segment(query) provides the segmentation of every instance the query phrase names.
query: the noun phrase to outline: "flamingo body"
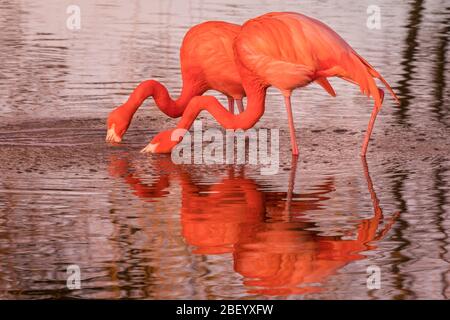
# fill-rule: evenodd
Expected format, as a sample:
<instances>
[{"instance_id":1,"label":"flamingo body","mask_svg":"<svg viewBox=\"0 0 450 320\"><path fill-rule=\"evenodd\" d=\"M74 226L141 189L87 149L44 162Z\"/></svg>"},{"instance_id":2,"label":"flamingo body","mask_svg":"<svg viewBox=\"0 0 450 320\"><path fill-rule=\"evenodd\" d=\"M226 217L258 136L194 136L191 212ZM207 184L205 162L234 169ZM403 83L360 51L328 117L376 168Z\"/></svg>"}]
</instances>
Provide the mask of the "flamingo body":
<instances>
[{"instance_id":1,"label":"flamingo body","mask_svg":"<svg viewBox=\"0 0 450 320\"><path fill-rule=\"evenodd\" d=\"M305 86L319 77L316 72L328 69L341 64L343 59L347 62L351 60L353 49L336 33L330 28L318 20L296 13L270 13L249 21L243 25L242 31L236 39L236 52L242 65L260 78L266 86L273 86L284 92L290 92L296 88ZM356 62L359 68L361 66Z\"/></svg>"},{"instance_id":2,"label":"flamingo body","mask_svg":"<svg viewBox=\"0 0 450 320\"><path fill-rule=\"evenodd\" d=\"M359 85L362 92L374 98L376 105L381 106L381 96L373 77L379 78L393 95L394 99L398 100L390 87L374 68L358 55L354 49L332 29L318 20L298 13L288 12L279 12L277 13L270 13L249 21L244 24L235 44L236 52L241 65L260 78L266 86L273 86L288 94L294 89L308 85L310 82L328 77L336 76Z\"/></svg>"},{"instance_id":3,"label":"flamingo body","mask_svg":"<svg viewBox=\"0 0 450 320\"><path fill-rule=\"evenodd\" d=\"M181 69L183 77L183 84L188 84L189 86L201 88L201 91L216 90L233 99L242 99L245 94L237 67L234 60L233 42L242 27L238 25L220 21L209 21L193 27L189 30L184 39L180 52Z\"/></svg>"}]
</instances>

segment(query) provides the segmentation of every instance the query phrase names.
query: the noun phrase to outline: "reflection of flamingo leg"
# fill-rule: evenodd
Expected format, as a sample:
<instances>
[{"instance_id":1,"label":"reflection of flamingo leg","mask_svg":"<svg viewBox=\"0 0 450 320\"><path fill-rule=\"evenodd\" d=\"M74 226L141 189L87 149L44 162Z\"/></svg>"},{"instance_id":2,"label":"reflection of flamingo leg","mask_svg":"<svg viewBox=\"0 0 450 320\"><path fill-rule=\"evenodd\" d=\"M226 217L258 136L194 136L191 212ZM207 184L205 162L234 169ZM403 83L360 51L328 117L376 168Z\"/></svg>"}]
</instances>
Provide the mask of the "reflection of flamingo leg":
<instances>
[{"instance_id":1,"label":"reflection of flamingo leg","mask_svg":"<svg viewBox=\"0 0 450 320\"><path fill-rule=\"evenodd\" d=\"M291 100L290 96L285 96L285 104L288 117L288 122L289 126L292 152L293 155L298 155L299 151L298 150L298 146L296 140L296 135L292 111Z\"/></svg>"},{"instance_id":2,"label":"reflection of flamingo leg","mask_svg":"<svg viewBox=\"0 0 450 320\"><path fill-rule=\"evenodd\" d=\"M297 155L292 155L291 166L288 189L287 195L285 208L287 211L290 216L291 209L291 206L293 194L293 192L295 184L296 173L297 169L298 157Z\"/></svg>"},{"instance_id":3,"label":"reflection of flamingo leg","mask_svg":"<svg viewBox=\"0 0 450 320\"><path fill-rule=\"evenodd\" d=\"M364 243L381 239L390 229L393 224L399 213L397 211L392 217L390 222L386 224L382 231L381 230L377 236L376 232L380 222L383 218L383 214L382 210L379 205L379 200L373 187L373 183L369 172L367 162L364 156L361 161L363 166L364 175L366 179L368 187L369 192L371 197L374 211L374 217L368 220L365 220L360 226L361 231L358 236Z\"/></svg>"},{"instance_id":4,"label":"reflection of flamingo leg","mask_svg":"<svg viewBox=\"0 0 450 320\"><path fill-rule=\"evenodd\" d=\"M374 210L374 215L380 219L384 218L383 217L382 211L380 207L379 206L379 201L373 187L373 183L369 173L368 166L366 161L363 157L361 160L363 166L364 174L368 186L369 194L370 194Z\"/></svg>"}]
</instances>

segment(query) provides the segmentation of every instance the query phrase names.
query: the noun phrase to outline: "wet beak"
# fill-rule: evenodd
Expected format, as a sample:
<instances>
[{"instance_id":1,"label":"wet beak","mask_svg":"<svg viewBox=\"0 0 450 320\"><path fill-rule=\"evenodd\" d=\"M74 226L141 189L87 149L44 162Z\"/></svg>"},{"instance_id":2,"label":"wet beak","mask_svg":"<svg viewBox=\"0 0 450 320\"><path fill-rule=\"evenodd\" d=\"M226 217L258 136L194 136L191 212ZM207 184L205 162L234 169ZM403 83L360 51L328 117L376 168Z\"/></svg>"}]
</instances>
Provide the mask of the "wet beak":
<instances>
[{"instance_id":1,"label":"wet beak","mask_svg":"<svg viewBox=\"0 0 450 320\"><path fill-rule=\"evenodd\" d=\"M111 128L107 130L106 141L107 142L112 142L119 143L123 140L116 134L115 129L115 124L113 124Z\"/></svg>"},{"instance_id":2,"label":"wet beak","mask_svg":"<svg viewBox=\"0 0 450 320\"><path fill-rule=\"evenodd\" d=\"M154 144L150 143L149 144L139 152L144 153L155 153L157 146L158 148L159 143Z\"/></svg>"}]
</instances>

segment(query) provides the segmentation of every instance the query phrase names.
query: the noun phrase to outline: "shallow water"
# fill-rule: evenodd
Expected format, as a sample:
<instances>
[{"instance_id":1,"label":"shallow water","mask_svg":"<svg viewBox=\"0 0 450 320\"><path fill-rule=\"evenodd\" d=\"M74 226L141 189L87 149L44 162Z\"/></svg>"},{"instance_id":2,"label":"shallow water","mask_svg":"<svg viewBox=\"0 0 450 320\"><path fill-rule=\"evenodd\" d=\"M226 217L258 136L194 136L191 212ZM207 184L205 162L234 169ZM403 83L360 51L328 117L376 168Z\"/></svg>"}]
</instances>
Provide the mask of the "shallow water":
<instances>
[{"instance_id":1,"label":"shallow water","mask_svg":"<svg viewBox=\"0 0 450 320\"><path fill-rule=\"evenodd\" d=\"M366 28L367 8L373 2L333 1L288 1L283 4L260 1L145 1L77 1L81 8L81 30L73 31L66 28L68 0L39 3L29 0L0 3L0 219L0 298L80 297L85 298L137 298L244 299L267 298L300 299L320 298L337 299L448 299L450 295L449 237L450 229L450 169L448 47L450 9L445 1L379 1L383 27L378 31ZM109 110L123 102L137 83L151 77L164 83L175 96L180 92L179 45L189 26L205 20L226 20L237 23L268 11L299 11L320 19L335 29L391 83L403 102L398 108L388 96L375 128L366 163L357 157L372 105L353 85L332 79L338 98L328 97L317 85L295 92L293 102L300 149L299 159L291 159L282 95L270 89L266 111L257 128L281 128L280 170L275 175L262 175L255 165L174 165L168 156L143 155L138 152L155 133L176 123L157 111L150 99L137 115L121 146L104 144L105 122ZM66 268L73 264L81 266L81 290L68 290ZM369 265L381 268L381 288L369 290L366 284ZM202 115L206 127L218 127L211 117Z\"/></svg>"}]
</instances>

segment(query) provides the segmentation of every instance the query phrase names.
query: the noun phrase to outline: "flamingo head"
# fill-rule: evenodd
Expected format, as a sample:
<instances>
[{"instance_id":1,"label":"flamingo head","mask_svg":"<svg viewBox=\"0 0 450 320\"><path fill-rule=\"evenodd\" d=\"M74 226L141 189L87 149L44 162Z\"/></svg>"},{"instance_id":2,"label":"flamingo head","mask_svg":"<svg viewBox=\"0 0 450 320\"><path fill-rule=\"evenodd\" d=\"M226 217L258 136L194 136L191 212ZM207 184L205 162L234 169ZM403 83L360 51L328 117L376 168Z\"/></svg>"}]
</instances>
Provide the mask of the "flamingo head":
<instances>
[{"instance_id":1,"label":"flamingo head","mask_svg":"<svg viewBox=\"0 0 450 320\"><path fill-rule=\"evenodd\" d=\"M182 129L172 129L161 132L155 136L147 146L140 151L143 153L170 153L175 146L182 140L184 135L188 130Z\"/></svg>"},{"instance_id":2,"label":"flamingo head","mask_svg":"<svg viewBox=\"0 0 450 320\"><path fill-rule=\"evenodd\" d=\"M120 143L124 134L125 134L129 126L131 120L129 116L119 107L114 110L109 114L107 122L107 129L106 142L113 142Z\"/></svg>"}]
</instances>

